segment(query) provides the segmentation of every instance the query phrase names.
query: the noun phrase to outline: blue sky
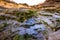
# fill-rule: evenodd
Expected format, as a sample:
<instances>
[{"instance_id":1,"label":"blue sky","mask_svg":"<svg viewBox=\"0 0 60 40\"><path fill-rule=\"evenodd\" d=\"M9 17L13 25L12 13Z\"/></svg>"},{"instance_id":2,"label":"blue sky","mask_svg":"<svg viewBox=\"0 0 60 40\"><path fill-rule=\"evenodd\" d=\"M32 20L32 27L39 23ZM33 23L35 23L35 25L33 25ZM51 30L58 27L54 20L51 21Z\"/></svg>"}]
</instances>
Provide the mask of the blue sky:
<instances>
[{"instance_id":1,"label":"blue sky","mask_svg":"<svg viewBox=\"0 0 60 40\"><path fill-rule=\"evenodd\" d=\"M14 2L19 3L27 3L29 5L36 5L40 3L42 3L46 0L13 0Z\"/></svg>"}]
</instances>

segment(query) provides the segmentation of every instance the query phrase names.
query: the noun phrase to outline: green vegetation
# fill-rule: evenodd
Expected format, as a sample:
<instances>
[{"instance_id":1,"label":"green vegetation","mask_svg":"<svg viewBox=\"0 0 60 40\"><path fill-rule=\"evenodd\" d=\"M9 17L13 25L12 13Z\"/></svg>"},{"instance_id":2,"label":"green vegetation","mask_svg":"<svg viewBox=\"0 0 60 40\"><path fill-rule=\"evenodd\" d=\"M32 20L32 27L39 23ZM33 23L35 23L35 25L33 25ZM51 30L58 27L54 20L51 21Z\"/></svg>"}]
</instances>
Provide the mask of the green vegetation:
<instances>
[{"instance_id":1,"label":"green vegetation","mask_svg":"<svg viewBox=\"0 0 60 40\"><path fill-rule=\"evenodd\" d=\"M27 34L24 35L25 40L30 40L28 39L33 37L32 36Z\"/></svg>"},{"instance_id":2,"label":"green vegetation","mask_svg":"<svg viewBox=\"0 0 60 40\"><path fill-rule=\"evenodd\" d=\"M8 25L6 22L2 24L1 23L0 28L7 27Z\"/></svg>"},{"instance_id":3,"label":"green vegetation","mask_svg":"<svg viewBox=\"0 0 60 40\"><path fill-rule=\"evenodd\" d=\"M17 35L13 37L13 40L24 40L24 37L21 35Z\"/></svg>"},{"instance_id":4,"label":"green vegetation","mask_svg":"<svg viewBox=\"0 0 60 40\"><path fill-rule=\"evenodd\" d=\"M44 11L52 13L56 12L56 10L54 9L47 9Z\"/></svg>"},{"instance_id":5,"label":"green vegetation","mask_svg":"<svg viewBox=\"0 0 60 40\"><path fill-rule=\"evenodd\" d=\"M3 15L3 16L0 17L1 20L9 19L8 20L10 19L15 20L19 22L23 22L23 21L28 19L36 15L36 11L32 10L27 10L23 12L17 10L11 11L13 12L6 11L5 14L13 15L10 17L7 16L7 17ZM17 17L15 18L10 18L13 16Z\"/></svg>"},{"instance_id":6,"label":"green vegetation","mask_svg":"<svg viewBox=\"0 0 60 40\"><path fill-rule=\"evenodd\" d=\"M7 23L3 23L4 28L5 27L9 25Z\"/></svg>"},{"instance_id":7,"label":"green vegetation","mask_svg":"<svg viewBox=\"0 0 60 40\"><path fill-rule=\"evenodd\" d=\"M13 40L18 40L19 35L17 35L13 37Z\"/></svg>"},{"instance_id":8,"label":"green vegetation","mask_svg":"<svg viewBox=\"0 0 60 40\"><path fill-rule=\"evenodd\" d=\"M43 33L45 36L47 33L47 31L45 29Z\"/></svg>"},{"instance_id":9,"label":"green vegetation","mask_svg":"<svg viewBox=\"0 0 60 40\"><path fill-rule=\"evenodd\" d=\"M24 40L24 36L22 35L21 34L18 38L18 40Z\"/></svg>"},{"instance_id":10,"label":"green vegetation","mask_svg":"<svg viewBox=\"0 0 60 40\"><path fill-rule=\"evenodd\" d=\"M0 24L0 32L5 29L3 28L6 27L10 24L7 24L6 22L2 24Z\"/></svg>"},{"instance_id":11,"label":"green vegetation","mask_svg":"<svg viewBox=\"0 0 60 40\"><path fill-rule=\"evenodd\" d=\"M17 35L13 37L13 40L30 40L28 39L33 37L32 36L27 34L26 35L22 36L24 35Z\"/></svg>"},{"instance_id":12,"label":"green vegetation","mask_svg":"<svg viewBox=\"0 0 60 40\"><path fill-rule=\"evenodd\" d=\"M60 22L60 18L59 17L56 21Z\"/></svg>"},{"instance_id":13,"label":"green vegetation","mask_svg":"<svg viewBox=\"0 0 60 40\"><path fill-rule=\"evenodd\" d=\"M4 16L0 16L0 20L5 20L6 18Z\"/></svg>"},{"instance_id":14,"label":"green vegetation","mask_svg":"<svg viewBox=\"0 0 60 40\"><path fill-rule=\"evenodd\" d=\"M60 8L56 8L58 9L45 9L46 12L54 13L55 12L60 13Z\"/></svg>"},{"instance_id":15,"label":"green vegetation","mask_svg":"<svg viewBox=\"0 0 60 40\"><path fill-rule=\"evenodd\" d=\"M48 25L47 22L46 22L42 20L43 21L40 21L46 25Z\"/></svg>"},{"instance_id":16,"label":"green vegetation","mask_svg":"<svg viewBox=\"0 0 60 40\"><path fill-rule=\"evenodd\" d=\"M24 22L23 21L28 19L34 16L36 12L32 10L28 10L28 12L15 12L15 16L19 17L16 19L16 20L20 22Z\"/></svg>"}]
</instances>

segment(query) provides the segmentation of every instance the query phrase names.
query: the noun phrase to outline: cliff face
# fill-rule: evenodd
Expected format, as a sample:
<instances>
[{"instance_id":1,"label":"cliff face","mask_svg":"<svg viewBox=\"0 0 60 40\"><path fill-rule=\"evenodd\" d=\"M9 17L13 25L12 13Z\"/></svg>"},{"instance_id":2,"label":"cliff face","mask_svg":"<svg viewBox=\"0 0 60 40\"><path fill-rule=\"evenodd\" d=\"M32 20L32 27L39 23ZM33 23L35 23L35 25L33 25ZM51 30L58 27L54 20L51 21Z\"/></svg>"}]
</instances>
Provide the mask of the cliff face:
<instances>
[{"instance_id":1,"label":"cliff face","mask_svg":"<svg viewBox=\"0 0 60 40\"><path fill-rule=\"evenodd\" d=\"M0 0L0 5L1 7L10 8L19 8L23 7L28 8L26 7L30 8L31 8L31 7L24 5L15 3L10 1L6 1Z\"/></svg>"},{"instance_id":2,"label":"cliff face","mask_svg":"<svg viewBox=\"0 0 60 40\"><path fill-rule=\"evenodd\" d=\"M39 4L34 7L37 7L39 10L40 8L45 9L55 9L60 8L60 0L46 0L43 4Z\"/></svg>"},{"instance_id":3,"label":"cliff face","mask_svg":"<svg viewBox=\"0 0 60 40\"><path fill-rule=\"evenodd\" d=\"M14 2L7 0L0 0L0 6L7 8L22 8L20 7L25 8L35 8L36 9L37 8L46 7L50 8L48 7L52 8L53 6L54 9L60 7L60 0L46 0L43 4L39 4L32 7L27 5L28 4L18 4Z\"/></svg>"}]
</instances>

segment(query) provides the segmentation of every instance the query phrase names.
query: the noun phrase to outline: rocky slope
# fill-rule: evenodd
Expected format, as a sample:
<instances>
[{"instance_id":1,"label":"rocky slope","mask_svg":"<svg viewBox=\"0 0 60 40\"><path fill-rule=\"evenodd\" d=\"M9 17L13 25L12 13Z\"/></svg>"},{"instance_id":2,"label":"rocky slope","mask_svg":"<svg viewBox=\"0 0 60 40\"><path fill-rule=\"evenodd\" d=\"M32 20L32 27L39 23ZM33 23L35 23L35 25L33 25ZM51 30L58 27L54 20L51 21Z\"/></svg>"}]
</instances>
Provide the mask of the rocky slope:
<instances>
[{"instance_id":1,"label":"rocky slope","mask_svg":"<svg viewBox=\"0 0 60 40\"><path fill-rule=\"evenodd\" d=\"M40 4L35 6L33 6L33 7L20 4L17 4L13 2L1 1L0 0L1 5L0 3L0 12L1 10L0 15L0 40L60 40L60 7L58 2L55 6L55 3L52 3L51 6L49 2L45 2L44 4ZM36 10L31 10L34 8L35 9L36 8ZM37 6L39 7L37 8L36 6ZM57 8L56 6L57 4Z\"/></svg>"}]
</instances>

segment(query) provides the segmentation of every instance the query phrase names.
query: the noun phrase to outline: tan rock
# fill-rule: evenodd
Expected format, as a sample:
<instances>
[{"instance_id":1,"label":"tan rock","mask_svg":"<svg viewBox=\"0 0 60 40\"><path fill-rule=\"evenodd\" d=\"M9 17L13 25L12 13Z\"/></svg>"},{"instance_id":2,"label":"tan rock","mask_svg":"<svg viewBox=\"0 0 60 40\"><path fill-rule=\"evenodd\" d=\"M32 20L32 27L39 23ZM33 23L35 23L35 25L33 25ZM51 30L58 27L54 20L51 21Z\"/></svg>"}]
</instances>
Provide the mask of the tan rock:
<instances>
[{"instance_id":1,"label":"tan rock","mask_svg":"<svg viewBox=\"0 0 60 40\"><path fill-rule=\"evenodd\" d=\"M48 40L60 40L60 30L57 31L50 34Z\"/></svg>"}]
</instances>

